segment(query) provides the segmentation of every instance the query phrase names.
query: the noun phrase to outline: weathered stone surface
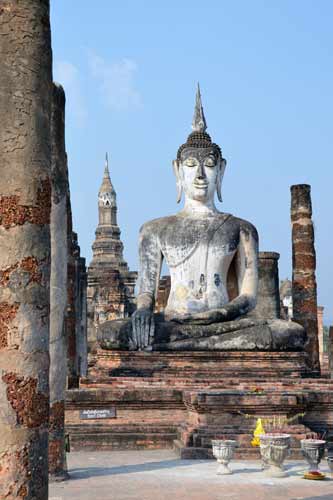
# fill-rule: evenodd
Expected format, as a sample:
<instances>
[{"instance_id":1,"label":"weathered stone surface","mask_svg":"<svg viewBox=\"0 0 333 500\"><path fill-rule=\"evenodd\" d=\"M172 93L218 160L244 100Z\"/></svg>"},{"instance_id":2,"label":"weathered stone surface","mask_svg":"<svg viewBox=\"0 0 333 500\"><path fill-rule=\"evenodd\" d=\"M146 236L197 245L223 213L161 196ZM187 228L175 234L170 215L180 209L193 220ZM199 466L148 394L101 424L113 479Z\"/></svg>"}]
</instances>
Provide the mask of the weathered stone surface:
<instances>
[{"instance_id":1,"label":"weathered stone surface","mask_svg":"<svg viewBox=\"0 0 333 500\"><path fill-rule=\"evenodd\" d=\"M67 301L67 270L68 258L67 235L67 199L69 195L69 185L66 153L65 148L65 96L63 88L59 85L53 84L51 131L51 170L52 192L51 219L51 265L50 288L50 415L49 438L49 473L51 478L65 478L67 474L65 447L64 414L64 405L67 371L67 345L65 325L65 320Z\"/></svg>"},{"instance_id":2,"label":"weathered stone surface","mask_svg":"<svg viewBox=\"0 0 333 500\"><path fill-rule=\"evenodd\" d=\"M163 321L163 316L156 316L154 342L148 349L154 351L177 350L183 351L220 350L237 350L241 351L256 350L260 351L303 350L305 339L305 333L303 328L296 323L279 320L257 320L248 318L222 323L216 323L209 325L183 324ZM99 345L104 349L129 349L135 350L132 340L132 322L128 320L106 322L100 326L98 333Z\"/></svg>"},{"instance_id":3,"label":"weathered stone surface","mask_svg":"<svg viewBox=\"0 0 333 500\"><path fill-rule=\"evenodd\" d=\"M263 319L280 319L280 305L279 282L278 259L279 261L280 254L276 252L259 252L258 261L258 287L256 307L247 316L252 318Z\"/></svg>"},{"instance_id":4,"label":"weathered stone surface","mask_svg":"<svg viewBox=\"0 0 333 500\"><path fill-rule=\"evenodd\" d=\"M329 440L333 438L333 422L329 415L333 400L330 388L320 383L314 383L309 392L303 390L302 382L298 381L299 389L290 385L283 393L278 386L273 390L264 383L261 387L261 394L256 394L246 390L204 390L184 392L184 402L188 412L187 420L181 427L179 431L179 439L176 443L176 448L182 458L209 458L211 454L211 440L218 438L236 439L240 446L235 456L254 456L257 450L250 445L257 418L270 419L264 426L266 431L290 433L292 442L292 456L300 458L300 440L305 438L311 431L325 433Z\"/></svg>"},{"instance_id":5,"label":"weathered stone surface","mask_svg":"<svg viewBox=\"0 0 333 500\"><path fill-rule=\"evenodd\" d=\"M69 252L68 259L68 267L67 274L68 278L67 293L67 306L66 331L68 346L67 352L68 366L68 388L77 387L80 375L86 375L87 363L87 307L86 298L87 278L85 260L80 254L80 247L78 244L77 234L72 230L72 219L70 203L70 199L68 199L68 231L67 235L68 239L68 248Z\"/></svg>"},{"instance_id":6,"label":"weathered stone surface","mask_svg":"<svg viewBox=\"0 0 333 500\"><path fill-rule=\"evenodd\" d=\"M169 387L185 385L195 387L197 383L218 384L230 379L235 379L235 386L248 378L254 379L258 378L258 366L260 366L260 375L265 378L292 377L299 377L306 376L308 372L305 362L305 353L298 351L293 352L285 351L276 352L228 351L178 351L150 352L110 351L99 349L91 363L88 379L81 379L81 387L108 387L111 382L114 388L124 380L125 386L133 388L147 385L165 385Z\"/></svg>"},{"instance_id":7,"label":"weathered stone surface","mask_svg":"<svg viewBox=\"0 0 333 500\"><path fill-rule=\"evenodd\" d=\"M211 440L220 437L236 439L240 445L238 456L254 457L259 451L251 445L257 417L270 418L265 431L276 430L292 433L292 457L299 456L299 440L311 432L325 433L329 443L333 436L332 404L332 382L324 379L300 379L299 375L293 378L286 376L292 365L296 368L297 359L302 353L190 353L150 353L114 352L110 354L115 374L118 361L118 375L98 380L85 380L81 389L67 392L66 421L74 449L103 450L170 447L170 441L176 433L175 447L183 458L211 458ZM116 418L102 421L80 420L80 409L116 408ZM130 375L130 364L140 367L140 357L142 374ZM257 366L263 367L259 379ZM144 358L146 358L146 371L143 375ZM242 373L240 377L235 376L235 372ZM200 377L199 360L202 364ZM148 375L149 367L154 368ZM238 369L243 365L243 373ZM195 374L195 356L197 365ZM137 358L134 364L133 357Z\"/></svg>"},{"instance_id":8,"label":"weathered stone surface","mask_svg":"<svg viewBox=\"0 0 333 500\"><path fill-rule=\"evenodd\" d=\"M51 182L50 125L52 93L52 62L49 17L49 2L45 0L2 0L0 7L0 57L1 61L0 82L0 161L1 167L0 190L0 432L0 498L8 500L21 499L45 500L48 496L47 452L48 446L49 388L49 320L50 238Z\"/></svg>"},{"instance_id":9,"label":"weathered stone surface","mask_svg":"<svg viewBox=\"0 0 333 500\"><path fill-rule=\"evenodd\" d=\"M308 353L309 363L314 372L318 374L320 370L318 336L317 307L317 288L315 272L316 268L316 257L314 243L314 233L312 219L311 189L308 184L297 185L291 186L291 211L292 233L293 272L292 283L293 313L294 320L303 326L307 334L306 352Z\"/></svg>"}]
</instances>

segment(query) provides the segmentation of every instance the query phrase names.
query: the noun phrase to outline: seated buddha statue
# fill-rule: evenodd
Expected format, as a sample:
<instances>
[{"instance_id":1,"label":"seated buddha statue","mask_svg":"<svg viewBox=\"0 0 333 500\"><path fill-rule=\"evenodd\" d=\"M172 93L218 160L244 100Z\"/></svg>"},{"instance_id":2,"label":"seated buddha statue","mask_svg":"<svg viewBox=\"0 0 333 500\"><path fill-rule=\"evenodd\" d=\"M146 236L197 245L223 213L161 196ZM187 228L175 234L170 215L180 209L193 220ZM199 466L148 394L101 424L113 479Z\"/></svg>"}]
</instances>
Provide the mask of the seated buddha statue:
<instances>
[{"instance_id":1,"label":"seated buddha statue","mask_svg":"<svg viewBox=\"0 0 333 500\"><path fill-rule=\"evenodd\" d=\"M297 350L303 348L305 333L301 326L290 321L275 320L271 321L252 319L245 315L255 308L258 284L258 235L255 227L249 222L218 210L214 202L215 194L222 203L221 189L226 163L219 146L213 142L206 131L207 127L202 105L200 91L198 87L191 133L184 144L180 146L173 164L177 188L177 202L184 196L184 207L175 215L159 218L146 223L141 227L139 241L139 272L137 308L131 319L110 321L101 325L98 335L101 347L112 349L151 350ZM154 314L154 307L160 276L161 267L164 259L170 271L171 287L167 305L163 314Z\"/></svg>"}]
</instances>

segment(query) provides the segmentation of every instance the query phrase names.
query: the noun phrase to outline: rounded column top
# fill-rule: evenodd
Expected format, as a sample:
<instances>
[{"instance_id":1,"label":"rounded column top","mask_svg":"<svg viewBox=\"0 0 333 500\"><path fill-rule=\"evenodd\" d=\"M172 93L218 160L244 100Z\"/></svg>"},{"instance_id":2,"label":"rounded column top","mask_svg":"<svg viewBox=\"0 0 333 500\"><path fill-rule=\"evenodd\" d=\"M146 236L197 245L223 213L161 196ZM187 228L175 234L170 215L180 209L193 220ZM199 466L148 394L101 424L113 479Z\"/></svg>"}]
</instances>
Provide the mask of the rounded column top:
<instances>
[{"instance_id":1,"label":"rounded column top","mask_svg":"<svg viewBox=\"0 0 333 500\"><path fill-rule=\"evenodd\" d=\"M312 215L311 190L311 186L307 184L299 184L297 185L292 185L290 189L291 191L291 210L292 216L297 217L297 213L300 214L305 214L308 216Z\"/></svg>"}]
</instances>

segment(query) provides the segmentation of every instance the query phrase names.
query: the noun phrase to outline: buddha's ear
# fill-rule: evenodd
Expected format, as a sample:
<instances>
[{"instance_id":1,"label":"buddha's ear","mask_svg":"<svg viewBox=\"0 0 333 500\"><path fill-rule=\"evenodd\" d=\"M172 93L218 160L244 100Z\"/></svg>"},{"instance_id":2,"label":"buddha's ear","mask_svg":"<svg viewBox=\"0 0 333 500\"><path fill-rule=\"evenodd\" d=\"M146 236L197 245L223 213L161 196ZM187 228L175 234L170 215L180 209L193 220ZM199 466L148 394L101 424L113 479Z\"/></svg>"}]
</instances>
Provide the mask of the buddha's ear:
<instances>
[{"instance_id":1,"label":"buddha's ear","mask_svg":"<svg viewBox=\"0 0 333 500\"><path fill-rule=\"evenodd\" d=\"M174 160L173 163L173 169L176 177L177 197L177 203L181 202L182 194L183 189L182 188L182 184L179 169L180 171L180 164L178 160Z\"/></svg>"},{"instance_id":2,"label":"buddha's ear","mask_svg":"<svg viewBox=\"0 0 333 500\"><path fill-rule=\"evenodd\" d=\"M222 158L219 164L217 176L216 185L216 190L218 199L221 203L223 201L222 198L221 190L222 182L226 165L226 160Z\"/></svg>"}]
</instances>

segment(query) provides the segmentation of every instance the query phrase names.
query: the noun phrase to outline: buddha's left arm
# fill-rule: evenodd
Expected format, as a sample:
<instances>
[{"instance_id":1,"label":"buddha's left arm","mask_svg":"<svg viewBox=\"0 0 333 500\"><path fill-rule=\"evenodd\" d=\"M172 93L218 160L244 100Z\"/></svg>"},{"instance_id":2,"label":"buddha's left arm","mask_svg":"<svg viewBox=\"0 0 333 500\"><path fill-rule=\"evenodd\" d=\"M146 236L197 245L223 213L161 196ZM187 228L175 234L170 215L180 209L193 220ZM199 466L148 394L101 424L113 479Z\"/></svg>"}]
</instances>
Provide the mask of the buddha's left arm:
<instances>
[{"instance_id":1,"label":"buddha's left arm","mask_svg":"<svg viewBox=\"0 0 333 500\"><path fill-rule=\"evenodd\" d=\"M240 229L240 238L236 256L236 270L238 282L239 295L229 303L224 306L227 318L223 321L231 320L243 315L252 310L256 306L256 302L258 283L258 235L254 226L247 222L242 221Z\"/></svg>"}]
</instances>

